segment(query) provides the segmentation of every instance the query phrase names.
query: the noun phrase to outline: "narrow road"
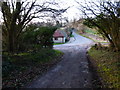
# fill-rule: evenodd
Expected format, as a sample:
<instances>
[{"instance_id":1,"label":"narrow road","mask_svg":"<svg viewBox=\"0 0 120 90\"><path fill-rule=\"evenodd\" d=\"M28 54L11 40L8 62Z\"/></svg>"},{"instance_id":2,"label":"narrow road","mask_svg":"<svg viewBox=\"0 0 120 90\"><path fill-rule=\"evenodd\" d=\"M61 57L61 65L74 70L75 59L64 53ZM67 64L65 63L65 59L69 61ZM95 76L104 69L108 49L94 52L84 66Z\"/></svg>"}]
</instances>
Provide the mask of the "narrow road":
<instances>
[{"instance_id":1,"label":"narrow road","mask_svg":"<svg viewBox=\"0 0 120 90\"><path fill-rule=\"evenodd\" d=\"M65 44L59 45L55 45L54 48L55 49L59 50L63 52L64 52L64 54L62 58L61 58L62 60L44 75L31 83L31 84L28 85L28 88L88 88L92 87L91 82L91 73L89 71L88 62L86 54L87 48L93 44L93 40L92 42L91 40L86 38L79 35L74 32L73 33L75 40L73 40Z\"/></svg>"}]
</instances>

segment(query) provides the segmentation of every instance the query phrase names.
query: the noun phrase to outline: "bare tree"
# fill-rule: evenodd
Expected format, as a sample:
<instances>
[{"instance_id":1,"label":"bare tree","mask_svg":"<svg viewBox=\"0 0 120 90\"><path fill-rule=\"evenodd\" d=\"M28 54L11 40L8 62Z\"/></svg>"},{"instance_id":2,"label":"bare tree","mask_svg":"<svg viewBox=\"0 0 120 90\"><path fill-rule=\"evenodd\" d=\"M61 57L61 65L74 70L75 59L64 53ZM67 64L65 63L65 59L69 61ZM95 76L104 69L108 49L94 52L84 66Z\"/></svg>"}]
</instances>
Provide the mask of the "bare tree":
<instances>
[{"instance_id":1,"label":"bare tree","mask_svg":"<svg viewBox=\"0 0 120 90\"><path fill-rule=\"evenodd\" d=\"M84 24L85 24L90 27L96 27L98 28L98 32L108 39L112 47L116 49L114 50L118 50L116 51L120 50L120 41L119 43L120 39L120 10L119 12L120 8L120 1L116 2L110 1L101 1L96 3L91 1L92 2L85 2L85 5L83 5L79 2L77 2L80 6L79 10L82 11L82 12L86 17Z\"/></svg>"},{"instance_id":2,"label":"bare tree","mask_svg":"<svg viewBox=\"0 0 120 90\"><path fill-rule=\"evenodd\" d=\"M51 12L50 13L50 15L54 15L58 16L62 14L60 13L64 13L67 9L55 9L51 7L51 5L55 5L58 3L52 2L44 2L41 4L37 4L36 1L37 0L33 1L27 1L19 0L19 2L15 0L8 0L7 2L3 1L2 4L1 9L2 7L2 12L3 16L4 24L2 28L3 40L6 46L7 46L7 50L10 52L14 52L17 48L19 40L19 38L21 34L21 33L29 22L35 18L40 18L40 17L44 18L45 17L45 13ZM48 15L47 13L46 16Z\"/></svg>"}]
</instances>

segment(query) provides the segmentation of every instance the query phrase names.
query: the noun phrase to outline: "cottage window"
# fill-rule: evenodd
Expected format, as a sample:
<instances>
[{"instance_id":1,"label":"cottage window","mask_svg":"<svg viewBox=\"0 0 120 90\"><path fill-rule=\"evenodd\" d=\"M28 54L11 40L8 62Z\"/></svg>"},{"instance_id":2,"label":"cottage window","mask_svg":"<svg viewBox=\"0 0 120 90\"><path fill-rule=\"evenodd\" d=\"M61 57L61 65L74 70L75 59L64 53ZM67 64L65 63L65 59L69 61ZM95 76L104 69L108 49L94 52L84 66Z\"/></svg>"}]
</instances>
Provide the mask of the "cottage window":
<instances>
[{"instance_id":1,"label":"cottage window","mask_svg":"<svg viewBox=\"0 0 120 90\"><path fill-rule=\"evenodd\" d=\"M55 38L55 40L58 40L58 38Z\"/></svg>"}]
</instances>

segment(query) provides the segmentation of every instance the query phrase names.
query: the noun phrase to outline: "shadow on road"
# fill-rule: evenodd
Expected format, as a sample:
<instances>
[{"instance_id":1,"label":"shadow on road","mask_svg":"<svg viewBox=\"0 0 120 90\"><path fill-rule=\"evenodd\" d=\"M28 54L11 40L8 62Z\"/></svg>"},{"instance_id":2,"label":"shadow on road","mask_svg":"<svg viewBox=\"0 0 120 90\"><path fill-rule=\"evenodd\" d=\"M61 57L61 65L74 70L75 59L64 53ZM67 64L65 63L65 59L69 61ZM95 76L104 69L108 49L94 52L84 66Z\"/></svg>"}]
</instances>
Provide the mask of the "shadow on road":
<instances>
[{"instance_id":1,"label":"shadow on road","mask_svg":"<svg viewBox=\"0 0 120 90\"><path fill-rule=\"evenodd\" d=\"M54 45L54 49L60 50L60 51L64 52L64 54L62 58L60 59L62 59L58 64L51 68L51 70L50 70L41 77L40 77L27 86L29 88L88 88L92 87L91 79L92 80L91 74L89 70L88 61L87 55L86 54L87 48L94 44L91 40L81 36L74 32L73 33L73 34L75 38L76 39L72 41L74 42L69 42L65 44L59 45Z\"/></svg>"}]
</instances>

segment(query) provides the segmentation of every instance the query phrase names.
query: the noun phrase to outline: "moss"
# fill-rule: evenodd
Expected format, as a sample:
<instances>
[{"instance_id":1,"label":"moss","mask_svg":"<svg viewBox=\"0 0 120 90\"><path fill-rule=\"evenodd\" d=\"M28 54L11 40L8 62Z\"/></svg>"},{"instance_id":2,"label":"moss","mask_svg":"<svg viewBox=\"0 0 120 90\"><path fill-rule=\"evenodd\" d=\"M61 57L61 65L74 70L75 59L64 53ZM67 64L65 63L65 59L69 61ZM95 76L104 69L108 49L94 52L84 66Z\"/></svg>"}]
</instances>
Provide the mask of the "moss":
<instances>
[{"instance_id":1,"label":"moss","mask_svg":"<svg viewBox=\"0 0 120 90\"><path fill-rule=\"evenodd\" d=\"M93 59L97 67L97 71L102 79L102 81L105 89L106 88L120 88L120 82L119 84L120 76L120 69L119 65L120 61L119 60L120 56L120 52L112 52L104 50L96 50L95 48L91 48L88 52L92 59L92 61Z\"/></svg>"}]
</instances>

